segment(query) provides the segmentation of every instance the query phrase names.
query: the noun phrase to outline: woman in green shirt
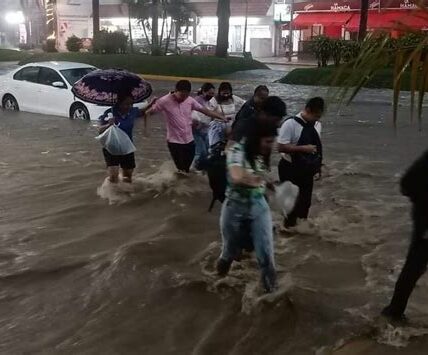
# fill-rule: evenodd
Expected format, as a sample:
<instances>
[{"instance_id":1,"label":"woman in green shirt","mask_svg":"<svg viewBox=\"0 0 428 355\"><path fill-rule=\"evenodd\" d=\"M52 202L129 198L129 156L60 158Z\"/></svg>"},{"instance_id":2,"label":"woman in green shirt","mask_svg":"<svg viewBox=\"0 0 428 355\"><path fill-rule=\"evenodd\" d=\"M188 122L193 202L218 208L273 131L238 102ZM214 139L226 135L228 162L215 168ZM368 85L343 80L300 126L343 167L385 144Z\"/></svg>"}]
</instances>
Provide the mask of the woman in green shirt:
<instances>
[{"instance_id":1,"label":"woman in green shirt","mask_svg":"<svg viewBox=\"0 0 428 355\"><path fill-rule=\"evenodd\" d=\"M270 157L277 133L277 125L264 122L258 118L257 122L241 141L231 146L227 151L228 185L226 196L226 200L223 204L220 223L223 242L222 252L217 265L218 274L223 277L228 273L232 263L240 254L242 250L250 241L254 247L261 272L263 286L267 292L272 292L276 286L276 275L274 263L272 220L270 209L265 197L266 182L263 176L268 170Z\"/></svg>"}]
</instances>

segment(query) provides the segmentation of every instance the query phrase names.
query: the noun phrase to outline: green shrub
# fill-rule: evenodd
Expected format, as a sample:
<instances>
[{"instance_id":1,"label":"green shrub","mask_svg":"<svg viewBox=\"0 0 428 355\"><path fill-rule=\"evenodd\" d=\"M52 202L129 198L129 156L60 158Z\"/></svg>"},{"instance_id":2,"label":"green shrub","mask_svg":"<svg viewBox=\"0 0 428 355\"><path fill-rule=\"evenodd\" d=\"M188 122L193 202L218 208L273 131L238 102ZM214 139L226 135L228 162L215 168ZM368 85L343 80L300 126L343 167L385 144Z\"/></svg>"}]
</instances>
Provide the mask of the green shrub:
<instances>
[{"instance_id":1,"label":"green shrub","mask_svg":"<svg viewBox=\"0 0 428 355\"><path fill-rule=\"evenodd\" d=\"M342 50L341 57L343 62L347 63L353 60L358 57L361 47L358 41L344 41L343 39L342 44Z\"/></svg>"},{"instance_id":2,"label":"green shrub","mask_svg":"<svg viewBox=\"0 0 428 355\"><path fill-rule=\"evenodd\" d=\"M339 66L342 60L343 51L344 45L344 41L336 39L332 39L331 41L330 39L330 46L331 56L333 59L335 66Z\"/></svg>"},{"instance_id":3,"label":"green shrub","mask_svg":"<svg viewBox=\"0 0 428 355\"><path fill-rule=\"evenodd\" d=\"M21 50L31 50L35 48L34 44L24 43L20 43L18 47Z\"/></svg>"},{"instance_id":4,"label":"green shrub","mask_svg":"<svg viewBox=\"0 0 428 355\"><path fill-rule=\"evenodd\" d=\"M318 36L314 38L311 49L316 58L318 62L318 67L326 67L328 64L329 59L331 58L332 50L332 40L329 38L325 36Z\"/></svg>"},{"instance_id":5,"label":"green shrub","mask_svg":"<svg viewBox=\"0 0 428 355\"><path fill-rule=\"evenodd\" d=\"M70 37L69 37L66 42L66 47L68 51L73 52L79 52L82 47L83 47L81 39L74 35Z\"/></svg>"},{"instance_id":6,"label":"green shrub","mask_svg":"<svg viewBox=\"0 0 428 355\"><path fill-rule=\"evenodd\" d=\"M51 53L57 52L56 45L56 40L54 39L47 39L43 46L43 50L46 52Z\"/></svg>"},{"instance_id":7,"label":"green shrub","mask_svg":"<svg viewBox=\"0 0 428 355\"><path fill-rule=\"evenodd\" d=\"M117 31L115 32L101 31L94 37L93 42L93 50L95 53L106 54L121 54L126 53L128 38L123 32Z\"/></svg>"}]
</instances>

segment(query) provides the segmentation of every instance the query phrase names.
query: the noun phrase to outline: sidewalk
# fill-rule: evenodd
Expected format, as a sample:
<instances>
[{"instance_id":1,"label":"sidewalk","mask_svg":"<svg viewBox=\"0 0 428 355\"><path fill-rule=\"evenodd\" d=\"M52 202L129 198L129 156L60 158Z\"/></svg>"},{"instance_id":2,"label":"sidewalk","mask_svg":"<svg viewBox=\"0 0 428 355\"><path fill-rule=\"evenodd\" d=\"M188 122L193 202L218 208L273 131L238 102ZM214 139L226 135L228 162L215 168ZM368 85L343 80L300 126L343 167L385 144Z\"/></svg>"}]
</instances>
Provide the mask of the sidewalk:
<instances>
[{"instance_id":1,"label":"sidewalk","mask_svg":"<svg viewBox=\"0 0 428 355\"><path fill-rule=\"evenodd\" d=\"M304 67L316 67L317 65L316 61L304 60L300 60L295 57L292 58L292 61L289 61L288 58L284 57L269 57L265 58L253 58L256 60L262 63L269 65L285 65L297 67L301 66Z\"/></svg>"}]
</instances>

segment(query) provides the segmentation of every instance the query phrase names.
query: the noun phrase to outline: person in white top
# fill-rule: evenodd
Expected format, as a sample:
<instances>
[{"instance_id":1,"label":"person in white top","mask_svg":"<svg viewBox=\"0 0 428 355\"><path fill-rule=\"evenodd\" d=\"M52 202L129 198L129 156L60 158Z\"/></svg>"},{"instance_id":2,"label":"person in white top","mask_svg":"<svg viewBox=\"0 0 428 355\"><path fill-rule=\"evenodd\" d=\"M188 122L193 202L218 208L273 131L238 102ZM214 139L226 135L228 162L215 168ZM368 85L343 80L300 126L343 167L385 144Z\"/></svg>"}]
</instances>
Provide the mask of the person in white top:
<instances>
[{"instance_id":1,"label":"person in white top","mask_svg":"<svg viewBox=\"0 0 428 355\"><path fill-rule=\"evenodd\" d=\"M193 165L196 171L201 171L206 170L207 166L209 150L208 133L209 125L212 119L202 113L195 111L192 112L193 126L193 133L196 149ZM206 108L210 108L211 104L211 100L215 95L215 88L213 84L209 83L204 83L195 98L196 101Z\"/></svg>"},{"instance_id":2,"label":"person in white top","mask_svg":"<svg viewBox=\"0 0 428 355\"><path fill-rule=\"evenodd\" d=\"M236 115L245 103L245 100L233 94L233 90L232 85L228 82L222 82L219 87L217 96L211 99L210 104L210 109L218 112L225 116L228 122L222 122L214 119L210 124L208 135L210 148L211 147L222 141L226 141L229 132Z\"/></svg>"},{"instance_id":3,"label":"person in white top","mask_svg":"<svg viewBox=\"0 0 428 355\"><path fill-rule=\"evenodd\" d=\"M289 181L299 187L299 196L293 210L286 218L284 223L285 227L294 227L297 223L297 219L307 219L311 205L314 176L321 173L321 169L323 156L321 138L321 123L319 122L325 110L325 104L323 99L318 96L309 100L301 113L284 121L280 129L278 139L278 149L282 157L278 167L279 177L281 182Z\"/></svg>"}]
</instances>

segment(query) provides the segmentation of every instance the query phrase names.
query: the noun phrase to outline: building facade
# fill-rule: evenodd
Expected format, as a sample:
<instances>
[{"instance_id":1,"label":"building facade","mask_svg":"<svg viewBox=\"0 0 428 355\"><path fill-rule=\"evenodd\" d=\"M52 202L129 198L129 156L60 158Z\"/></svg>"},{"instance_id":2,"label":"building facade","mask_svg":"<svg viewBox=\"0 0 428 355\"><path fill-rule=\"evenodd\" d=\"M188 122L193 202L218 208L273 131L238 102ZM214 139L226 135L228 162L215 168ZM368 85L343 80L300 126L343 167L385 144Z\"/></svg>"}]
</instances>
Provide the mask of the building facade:
<instances>
[{"instance_id":1,"label":"building facade","mask_svg":"<svg viewBox=\"0 0 428 355\"><path fill-rule=\"evenodd\" d=\"M229 52L233 53L245 51L256 51L258 56L271 56L276 52L277 40L282 32L281 27L275 20L275 11L277 2L283 3L285 0L231 0L231 17L230 21ZM47 16L47 21L51 24L49 32L51 38L56 38L59 51L66 51L65 42L72 34L82 38L92 38L92 2L88 0L46 0ZM182 36L196 43L215 44L217 37L217 1L207 0L188 0L194 12L193 24ZM121 0L100 0L100 9L101 27L111 30L120 30L129 33L128 14L127 5ZM143 39L145 34L135 18L132 22L132 35L135 40ZM263 42L271 45L260 47L259 42ZM247 26L244 24L247 15ZM244 36L247 40L244 47ZM246 36L244 31L247 27Z\"/></svg>"}]
</instances>

